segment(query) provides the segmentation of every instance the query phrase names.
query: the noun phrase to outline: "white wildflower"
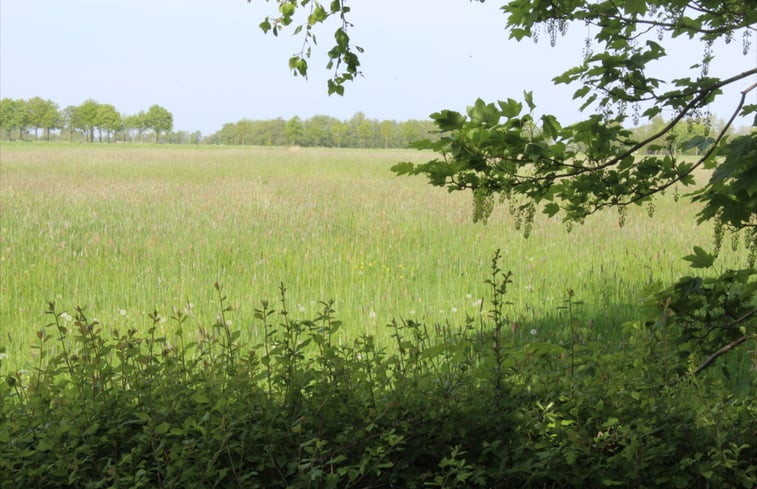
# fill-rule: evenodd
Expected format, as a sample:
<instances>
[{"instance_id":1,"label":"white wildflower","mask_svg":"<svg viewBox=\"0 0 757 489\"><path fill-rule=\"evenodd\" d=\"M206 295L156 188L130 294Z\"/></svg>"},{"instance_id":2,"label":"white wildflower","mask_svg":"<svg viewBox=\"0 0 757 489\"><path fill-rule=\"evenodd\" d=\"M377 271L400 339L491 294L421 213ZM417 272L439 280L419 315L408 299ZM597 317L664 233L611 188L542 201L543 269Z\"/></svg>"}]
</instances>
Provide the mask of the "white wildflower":
<instances>
[{"instance_id":1,"label":"white wildflower","mask_svg":"<svg viewBox=\"0 0 757 489\"><path fill-rule=\"evenodd\" d=\"M127 311L125 309L121 309L120 308L119 313L121 316L125 316L127 315Z\"/></svg>"},{"instance_id":2,"label":"white wildflower","mask_svg":"<svg viewBox=\"0 0 757 489\"><path fill-rule=\"evenodd\" d=\"M537 330L535 329L531 329L530 332L531 335L533 336L537 335Z\"/></svg>"},{"instance_id":3,"label":"white wildflower","mask_svg":"<svg viewBox=\"0 0 757 489\"><path fill-rule=\"evenodd\" d=\"M369 318L373 319L376 318L376 312L372 310L369 313Z\"/></svg>"}]
</instances>

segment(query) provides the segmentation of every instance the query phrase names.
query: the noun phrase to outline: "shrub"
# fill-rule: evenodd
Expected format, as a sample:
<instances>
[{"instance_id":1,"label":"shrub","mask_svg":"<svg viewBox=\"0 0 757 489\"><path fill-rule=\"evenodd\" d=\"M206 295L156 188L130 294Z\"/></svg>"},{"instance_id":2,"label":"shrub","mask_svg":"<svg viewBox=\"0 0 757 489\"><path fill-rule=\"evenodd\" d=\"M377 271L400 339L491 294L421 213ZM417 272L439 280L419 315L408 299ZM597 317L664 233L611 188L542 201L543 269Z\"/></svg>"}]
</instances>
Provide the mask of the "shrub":
<instances>
[{"instance_id":1,"label":"shrub","mask_svg":"<svg viewBox=\"0 0 757 489\"><path fill-rule=\"evenodd\" d=\"M394 320L389 326L397 345L391 349L380 348L369 334L344 345L334 341L341 326L329 301L312 320L295 320L288 315L283 285L278 309L263 301L255 316L265 333L262 344L245 347L227 320L226 297L216 283L221 308L217 323L189 334L186 318L178 309L172 313L173 336L159 336L161 317L155 311L145 335L134 330L105 336L100 325L78 308L70 331L54 303L47 309L52 321L38 333L37 366L33 371L10 373L0 388L0 488L201 487L290 488L563 487L754 487L757 479L756 411L750 395L735 397L721 377L680 374L673 383L665 380L679 356L670 354L645 322L628 325L628 347L612 351L572 334L569 347L537 342L516 347L508 325L505 297L510 276L500 270L496 254L489 283L492 293L489 315L457 326Z\"/></svg>"}]
</instances>

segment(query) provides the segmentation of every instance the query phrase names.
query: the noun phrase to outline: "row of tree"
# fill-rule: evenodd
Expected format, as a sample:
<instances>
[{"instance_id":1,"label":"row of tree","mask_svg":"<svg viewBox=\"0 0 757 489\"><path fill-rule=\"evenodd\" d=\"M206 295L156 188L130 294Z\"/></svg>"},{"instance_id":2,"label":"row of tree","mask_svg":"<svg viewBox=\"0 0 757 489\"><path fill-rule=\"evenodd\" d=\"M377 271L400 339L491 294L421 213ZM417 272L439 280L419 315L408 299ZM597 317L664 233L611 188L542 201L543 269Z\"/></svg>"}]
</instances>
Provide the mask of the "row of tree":
<instances>
[{"instance_id":1,"label":"row of tree","mask_svg":"<svg viewBox=\"0 0 757 489\"><path fill-rule=\"evenodd\" d=\"M226 123L221 130L206 138L206 142L212 144L241 145L272 145L276 146L289 145L312 147L392 148L407 147L410 142L431 137L434 127L431 121L411 120L400 122L385 120L368 119L363 112L358 112L346 121L324 115L317 115L304 120L296 116L286 120L279 118L271 120L241 120L235 123Z\"/></svg>"},{"instance_id":2,"label":"row of tree","mask_svg":"<svg viewBox=\"0 0 757 489\"><path fill-rule=\"evenodd\" d=\"M146 133L152 133L156 142L160 141L161 136L170 132L173 127L173 116L168 110L158 105L152 105L148 110L132 115L122 115L112 104L102 104L90 98L77 106L68 106L61 110L56 102L36 97L27 100L6 98L0 99L0 129L3 137L10 140L23 139L33 130L35 139L39 139L39 130L43 131L44 138L50 140L51 132L56 131L67 134L69 140L82 137L89 142L94 142L96 130L99 142L103 142L103 136L107 142L121 140L142 141Z\"/></svg>"},{"instance_id":3,"label":"row of tree","mask_svg":"<svg viewBox=\"0 0 757 489\"><path fill-rule=\"evenodd\" d=\"M228 123L209 137L203 138L200 132L173 131L173 116L167 109L157 105L133 115L120 114L114 106L89 99L77 106L69 106L62 109L53 101L35 97L28 100L5 98L0 101L0 138L9 140L34 138L40 140L40 129L43 139L64 138L70 141L105 142L127 141L142 142L149 136L156 142L180 144L210 144L280 146L290 145L320 147L386 148L407 147L410 142L430 137L434 126L430 120L401 121L368 119L362 111L345 121L320 114L304 120L296 116L289 119L255 120L244 119L234 123Z\"/></svg>"}]
</instances>

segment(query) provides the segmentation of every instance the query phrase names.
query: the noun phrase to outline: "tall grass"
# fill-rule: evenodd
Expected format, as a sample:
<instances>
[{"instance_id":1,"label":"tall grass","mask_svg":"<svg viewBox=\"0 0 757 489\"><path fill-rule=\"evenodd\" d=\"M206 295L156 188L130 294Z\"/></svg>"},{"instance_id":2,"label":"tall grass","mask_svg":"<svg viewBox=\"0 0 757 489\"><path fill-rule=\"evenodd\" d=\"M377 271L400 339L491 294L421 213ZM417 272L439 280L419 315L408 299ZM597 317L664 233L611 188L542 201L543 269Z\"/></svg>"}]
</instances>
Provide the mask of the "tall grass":
<instances>
[{"instance_id":1,"label":"tall grass","mask_svg":"<svg viewBox=\"0 0 757 489\"><path fill-rule=\"evenodd\" d=\"M537 217L531 237L526 240L516 231L505 208L497 209L486 226L472 223L470 196L435 189L419 178L396 178L388 167L402 160L422 161L430 156L417 151L55 144L1 143L0 152L0 343L8 346L6 365L22 367L37 329L46 322L44 311L48 300L69 311L80 304L106 328L121 329L148 326L150 311L170 318L174 306L190 312L199 324L215 322L215 281L223 284L233 309L228 316L252 341L261 337L253 319L262 299L276 299L280 283L286 284L292 314L314 315L321 300L334 298L338 316L345 324L343 342L366 331L388 346L391 332L385 325L392 317L458 322L480 311L487 268L495 249L502 249L504 267L513 271L509 311L516 334L541 339L564 338L560 309L570 287L583 304L574 313L584 325L611 341L619 340L619 324L635 315L647 285L655 281L669 282L688 270L681 258L696 244L709 246L711 229L694 225L695 209L668 196L657 202L653 220L642 207L631 211L623 228L611 212L595 216L569 234L560 222ZM724 247L719 267L731 266L743 256Z\"/></svg>"}]
</instances>

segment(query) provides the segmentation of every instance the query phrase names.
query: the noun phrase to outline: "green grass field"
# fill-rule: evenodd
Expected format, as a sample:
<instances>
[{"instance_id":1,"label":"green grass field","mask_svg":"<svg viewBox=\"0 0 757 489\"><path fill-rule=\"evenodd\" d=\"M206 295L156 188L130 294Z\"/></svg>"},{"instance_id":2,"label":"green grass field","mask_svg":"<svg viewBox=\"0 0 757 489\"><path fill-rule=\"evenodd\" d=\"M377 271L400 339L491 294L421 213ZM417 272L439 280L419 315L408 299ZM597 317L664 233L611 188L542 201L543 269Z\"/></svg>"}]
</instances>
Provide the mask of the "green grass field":
<instances>
[{"instance_id":1,"label":"green grass field","mask_svg":"<svg viewBox=\"0 0 757 489\"><path fill-rule=\"evenodd\" d=\"M260 338L253 312L264 298L276 302L280 282L286 285L289 310L296 317L314 317L322 300L334 299L338 317L344 322L343 340L366 332L389 344L391 318L411 318L433 322L463 323L466 314L478 315L493 252L498 248L504 253L503 266L513 272L510 314L523 338L560 340L565 319L558 310L571 287L583 304L576 312L582 323L611 341L620 340L620 323L639 316L638 306L650 281L669 282L688 270L682 258L694 244L711 247L711 228L694 225L695 209L669 196L657 203L654 219L648 219L646 207L630 211L625 227L619 229L614 211L595 216L569 234L559 221L537 217L531 237L524 240L504 207L498 207L487 225L473 224L470 194L449 194L417 178L395 177L388 169L398 161L422 161L431 155L412 151L18 143L1 143L0 150L0 342L7 350L4 369L29 364L36 331L50 320L44 313L48 300L70 312L79 304L107 330L149 326L148 313L154 310L168 318L174 307L191 309L193 324L213 323L219 310L213 283L222 283L233 309L227 316L248 340ZM724 245L719 268L743 259Z\"/></svg>"}]
</instances>

